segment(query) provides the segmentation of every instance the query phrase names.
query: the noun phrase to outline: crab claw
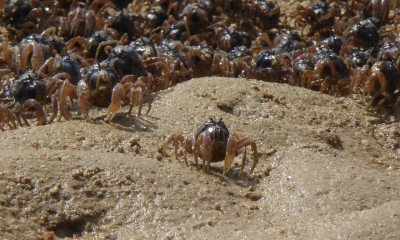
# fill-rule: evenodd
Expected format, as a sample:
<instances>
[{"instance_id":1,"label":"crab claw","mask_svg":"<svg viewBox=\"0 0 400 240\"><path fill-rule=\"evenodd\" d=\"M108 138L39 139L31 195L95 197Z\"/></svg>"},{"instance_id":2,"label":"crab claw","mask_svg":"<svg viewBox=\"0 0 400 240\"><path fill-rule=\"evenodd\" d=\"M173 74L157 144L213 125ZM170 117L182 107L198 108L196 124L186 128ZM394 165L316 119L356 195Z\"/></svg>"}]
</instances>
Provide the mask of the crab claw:
<instances>
[{"instance_id":1,"label":"crab claw","mask_svg":"<svg viewBox=\"0 0 400 240\"><path fill-rule=\"evenodd\" d=\"M229 171L233 162L235 157L236 145L236 141L234 136L230 136L228 139L227 143L226 152L226 156L224 160L224 168L223 175L226 175Z\"/></svg>"},{"instance_id":2,"label":"crab claw","mask_svg":"<svg viewBox=\"0 0 400 240\"><path fill-rule=\"evenodd\" d=\"M22 107L24 110L28 110L33 108L35 109L36 117L37 117L38 125L45 125L47 122L45 115L45 113L41 105L37 100L33 99L28 99L30 100L25 101Z\"/></svg>"},{"instance_id":3,"label":"crab claw","mask_svg":"<svg viewBox=\"0 0 400 240\"><path fill-rule=\"evenodd\" d=\"M105 118L105 122L107 122L107 123L113 119L116 113L121 107L122 101L124 98L126 94L126 90L125 89L121 83L118 83L114 88L112 93L111 102L111 103L107 110L107 117Z\"/></svg>"}]
</instances>

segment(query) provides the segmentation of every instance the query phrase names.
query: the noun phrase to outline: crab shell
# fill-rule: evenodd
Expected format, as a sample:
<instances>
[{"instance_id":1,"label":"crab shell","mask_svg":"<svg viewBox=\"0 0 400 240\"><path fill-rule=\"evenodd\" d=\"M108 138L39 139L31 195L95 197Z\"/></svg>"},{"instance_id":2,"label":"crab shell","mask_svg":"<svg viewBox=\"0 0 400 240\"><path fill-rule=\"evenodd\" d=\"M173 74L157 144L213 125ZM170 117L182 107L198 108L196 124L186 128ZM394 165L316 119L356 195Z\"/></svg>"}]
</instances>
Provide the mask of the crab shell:
<instances>
[{"instance_id":1,"label":"crab shell","mask_svg":"<svg viewBox=\"0 0 400 240\"><path fill-rule=\"evenodd\" d=\"M22 104L29 99L35 99L39 102L43 104L47 102L46 93L46 86L42 78L36 74L30 71L28 71L19 77L13 84L11 92L16 101Z\"/></svg>"},{"instance_id":2,"label":"crab shell","mask_svg":"<svg viewBox=\"0 0 400 240\"><path fill-rule=\"evenodd\" d=\"M88 101L92 103L95 106L104 108L109 106L111 102L112 91L119 80L118 74L116 72L113 68L105 68L95 65L89 69L85 77L85 81L89 89Z\"/></svg>"},{"instance_id":3,"label":"crab shell","mask_svg":"<svg viewBox=\"0 0 400 240\"><path fill-rule=\"evenodd\" d=\"M211 151L213 154L212 162L217 162L222 161L225 159L227 142L229 137L229 130L221 119L217 121L213 119L210 119L201 125L198 129L195 135L195 139L197 139L202 133L207 132L210 134L211 139L212 143L211 147L212 149Z\"/></svg>"}]
</instances>

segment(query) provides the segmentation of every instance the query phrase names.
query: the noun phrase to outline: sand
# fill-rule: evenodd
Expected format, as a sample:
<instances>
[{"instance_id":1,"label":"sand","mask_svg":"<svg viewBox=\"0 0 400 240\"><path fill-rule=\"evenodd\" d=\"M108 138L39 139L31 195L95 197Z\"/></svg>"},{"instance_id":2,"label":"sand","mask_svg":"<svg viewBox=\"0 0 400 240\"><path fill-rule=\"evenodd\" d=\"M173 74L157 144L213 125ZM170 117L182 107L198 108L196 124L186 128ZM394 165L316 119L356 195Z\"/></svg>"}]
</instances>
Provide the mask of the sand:
<instances>
[{"instance_id":1,"label":"sand","mask_svg":"<svg viewBox=\"0 0 400 240\"><path fill-rule=\"evenodd\" d=\"M356 95L344 98L330 96L300 88L254 80L211 77L191 80L155 94L151 112L140 117L124 115L125 107L110 124L104 123L105 109L91 109L92 120L84 121L73 107L74 120L63 120L43 126L35 126L34 118L30 119L32 126L0 133L1 162L0 183L0 239L59 239L63 238L94 239L337 239L400 239L400 176L399 143L400 127L397 113L386 114L384 110L370 111L363 97ZM237 157L232 170L223 177L223 163L213 163L209 172L197 169L191 155L188 168L182 158L165 157L159 151L168 136L174 133L193 134L199 125L211 117L222 118L232 133L255 139L260 160L253 173L249 174L252 159L250 154L243 174L239 176L241 156ZM247 198L249 192L262 198L256 201Z\"/></svg>"}]
</instances>

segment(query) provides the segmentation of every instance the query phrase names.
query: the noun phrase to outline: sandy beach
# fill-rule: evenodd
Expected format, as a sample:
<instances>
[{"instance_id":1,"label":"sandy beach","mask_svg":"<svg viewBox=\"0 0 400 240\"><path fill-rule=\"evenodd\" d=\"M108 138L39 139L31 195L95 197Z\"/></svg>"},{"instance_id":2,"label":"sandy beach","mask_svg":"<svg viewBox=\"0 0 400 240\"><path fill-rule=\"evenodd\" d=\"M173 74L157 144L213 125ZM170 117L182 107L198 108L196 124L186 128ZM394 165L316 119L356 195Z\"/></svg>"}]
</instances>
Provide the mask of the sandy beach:
<instances>
[{"instance_id":1,"label":"sandy beach","mask_svg":"<svg viewBox=\"0 0 400 240\"><path fill-rule=\"evenodd\" d=\"M90 114L92 120L86 121L72 108L74 117L70 122L64 120L43 126L36 126L33 117L31 126L0 133L1 150L0 195L0 234L3 239L240 239L398 239L400 235L400 167L398 138L400 131L397 113L389 115L368 110L365 99L357 95L344 98L334 97L300 88L254 80L209 77L191 80L156 94L150 113L141 117L126 116L123 109L110 124L104 123L105 109L91 109ZM243 174L239 176L241 156L237 157L232 170L223 177L223 163L213 163L209 173L196 169L192 155L187 168L181 156L179 160L161 155L160 149L168 136L174 133L193 134L199 125L211 117L222 118L232 133L254 139L257 143L259 162L253 173L249 174L251 160L250 155ZM256 201L247 198L249 192L262 198Z\"/></svg>"}]
</instances>

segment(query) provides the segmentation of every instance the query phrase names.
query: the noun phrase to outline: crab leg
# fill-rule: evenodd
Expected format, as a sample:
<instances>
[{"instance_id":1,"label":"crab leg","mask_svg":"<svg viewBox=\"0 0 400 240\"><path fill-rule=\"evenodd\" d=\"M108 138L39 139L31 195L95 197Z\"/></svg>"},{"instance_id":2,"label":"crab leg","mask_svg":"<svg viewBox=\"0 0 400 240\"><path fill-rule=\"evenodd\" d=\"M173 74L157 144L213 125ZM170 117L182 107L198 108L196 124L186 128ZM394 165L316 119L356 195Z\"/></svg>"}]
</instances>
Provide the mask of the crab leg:
<instances>
[{"instance_id":1,"label":"crab leg","mask_svg":"<svg viewBox=\"0 0 400 240\"><path fill-rule=\"evenodd\" d=\"M30 44L26 46L23 50L21 54L21 70L25 72L28 67L29 59L29 57L32 53L31 62L32 68L35 70L39 70L39 69L45 61L45 57L41 48L39 44L35 43L30 43Z\"/></svg>"},{"instance_id":2,"label":"crab leg","mask_svg":"<svg viewBox=\"0 0 400 240\"><path fill-rule=\"evenodd\" d=\"M199 149L200 150L199 152L203 161L203 170L205 170L205 162L209 162L207 164L207 169L209 172L210 168L210 164L212 160L212 142L211 138L210 133L206 132L204 132L199 138L198 140L200 144Z\"/></svg>"},{"instance_id":3,"label":"crab leg","mask_svg":"<svg viewBox=\"0 0 400 240\"><path fill-rule=\"evenodd\" d=\"M0 107L0 113L1 117L0 121L6 123L10 129L16 129L16 122L15 124L16 118L14 114L14 117L12 113L7 107L1 106Z\"/></svg>"},{"instance_id":4,"label":"crab leg","mask_svg":"<svg viewBox=\"0 0 400 240\"><path fill-rule=\"evenodd\" d=\"M9 121L11 124L13 128L11 129L15 129L17 128L18 118L16 116L10 109L6 108L6 110L7 118L11 121Z\"/></svg>"},{"instance_id":5,"label":"crab leg","mask_svg":"<svg viewBox=\"0 0 400 240\"><path fill-rule=\"evenodd\" d=\"M191 137L185 137L183 145L184 145L184 160L187 166L189 166L187 160L187 154L190 153L188 154L193 154L193 138ZM195 159L196 167L198 167L198 165L197 158Z\"/></svg>"},{"instance_id":6,"label":"crab leg","mask_svg":"<svg viewBox=\"0 0 400 240\"><path fill-rule=\"evenodd\" d=\"M241 175L243 172L246 160L247 160L246 155L247 157L247 148L245 147L244 149L242 161L242 165L241 166L239 175Z\"/></svg>"},{"instance_id":7,"label":"crab leg","mask_svg":"<svg viewBox=\"0 0 400 240\"><path fill-rule=\"evenodd\" d=\"M174 134L170 136L165 143L162 150L163 154L167 156L171 156L167 153L167 147L172 141L174 144L174 149L175 159L178 160L178 153L179 143L181 143L181 145L184 141L184 137L180 134Z\"/></svg>"},{"instance_id":8,"label":"crab leg","mask_svg":"<svg viewBox=\"0 0 400 240\"><path fill-rule=\"evenodd\" d=\"M23 114L22 115L22 111L23 111L21 106L20 103L16 102L13 108L13 111L17 118L17 120L21 127L23 126L21 119L22 117L22 119L27 126L30 126L27 120Z\"/></svg>"},{"instance_id":9,"label":"crab leg","mask_svg":"<svg viewBox=\"0 0 400 240\"><path fill-rule=\"evenodd\" d=\"M353 78L351 79L354 79L351 84L352 88L352 92L358 92L360 86L363 80L367 79L367 76L370 72L370 67L369 65L365 65L360 69L356 70L356 71Z\"/></svg>"},{"instance_id":10,"label":"crab leg","mask_svg":"<svg viewBox=\"0 0 400 240\"><path fill-rule=\"evenodd\" d=\"M87 85L86 85L85 81L81 80L82 81L79 81L77 86L78 104L79 108L85 118L87 119L88 117L90 103L87 101L88 89Z\"/></svg>"},{"instance_id":11,"label":"crab leg","mask_svg":"<svg viewBox=\"0 0 400 240\"><path fill-rule=\"evenodd\" d=\"M51 99L53 112L52 116L49 121L49 123L53 122L56 117L58 113L58 102L57 95L58 91L57 93L51 95Z\"/></svg>"},{"instance_id":12,"label":"crab leg","mask_svg":"<svg viewBox=\"0 0 400 240\"><path fill-rule=\"evenodd\" d=\"M230 136L228 139L226 149L226 156L224 160L224 168L223 175L226 175L229 171L234 160L236 153L236 146L237 144L236 139L234 136Z\"/></svg>"},{"instance_id":13,"label":"crab leg","mask_svg":"<svg viewBox=\"0 0 400 240\"><path fill-rule=\"evenodd\" d=\"M65 80L61 86L60 99L59 106L60 104L60 113L59 120L63 117L67 120L68 120L73 116L67 108L67 97L69 97L71 99L75 99L79 98L77 96L76 90L72 84L67 80Z\"/></svg>"},{"instance_id":14,"label":"crab leg","mask_svg":"<svg viewBox=\"0 0 400 240\"><path fill-rule=\"evenodd\" d=\"M111 103L107 110L107 117L105 118L105 122L107 123L113 119L116 113L121 107L122 102L126 94L126 90L125 89L121 83L117 83L113 90L111 99Z\"/></svg>"},{"instance_id":15,"label":"crab leg","mask_svg":"<svg viewBox=\"0 0 400 240\"><path fill-rule=\"evenodd\" d=\"M96 18L95 14L92 10L88 10L85 15L86 24L85 25L85 31L84 35L86 36L90 36L92 32L95 27L96 23Z\"/></svg>"},{"instance_id":16,"label":"crab leg","mask_svg":"<svg viewBox=\"0 0 400 240\"><path fill-rule=\"evenodd\" d=\"M307 85L312 81L313 77L313 72L309 70L305 70L303 74L302 75L300 82L300 86L303 87L309 86Z\"/></svg>"},{"instance_id":17,"label":"crab leg","mask_svg":"<svg viewBox=\"0 0 400 240\"><path fill-rule=\"evenodd\" d=\"M386 90L387 88L387 84L386 79L383 73L381 72L375 72L371 74L371 75L368 79L365 87L365 91L369 96L374 89L375 82L377 79L380 84L380 91L382 92Z\"/></svg>"},{"instance_id":18,"label":"crab leg","mask_svg":"<svg viewBox=\"0 0 400 240\"><path fill-rule=\"evenodd\" d=\"M337 76L337 73L336 68L333 62L328 60L324 60L322 61L317 63L315 67L316 70L315 71L316 75L320 76L323 71L326 65L327 66L328 66L331 72L331 75L335 77Z\"/></svg>"},{"instance_id":19,"label":"crab leg","mask_svg":"<svg viewBox=\"0 0 400 240\"><path fill-rule=\"evenodd\" d=\"M87 39L81 36L78 36L71 39L65 43L65 46L63 50L63 55L66 55L70 53L70 52L74 52L77 56L78 55L80 54L76 54L77 51L73 49L77 46L75 45L79 45L81 49L86 49L87 43Z\"/></svg>"},{"instance_id":20,"label":"crab leg","mask_svg":"<svg viewBox=\"0 0 400 240\"><path fill-rule=\"evenodd\" d=\"M24 110L28 110L32 108L35 108L35 111L38 122L38 125L45 125L47 121L46 120L45 113L42 107L38 101L34 99L30 99L26 101L25 101L22 107Z\"/></svg>"},{"instance_id":21,"label":"crab leg","mask_svg":"<svg viewBox=\"0 0 400 240\"><path fill-rule=\"evenodd\" d=\"M102 49L103 48L104 48L104 52L108 55L109 55L111 50L109 49L111 48L106 48L107 46L112 45L117 45L121 43L117 40L111 40L107 41L101 42L97 48L95 55L95 59L98 60L98 57Z\"/></svg>"},{"instance_id":22,"label":"crab leg","mask_svg":"<svg viewBox=\"0 0 400 240\"><path fill-rule=\"evenodd\" d=\"M53 71L54 73L53 64L56 59L57 58L52 57L48 59L44 62L44 63L38 70L38 75L39 75L44 78L48 78L48 76L45 72L46 68L47 69L47 73L51 74Z\"/></svg>"},{"instance_id":23,"label":"crab leg","mask_svg":"<svg viewBox=\"0 0 400 240\"><path fill-rule=\"evenodd\" d=\"M256 144L253 140L246 138L240 140L236 147L238 149L244 148L250 145L253 153L253 163L251 168L250 173L252 173L254 169L258 162L258 156Z\"/></svg>"},{"instance_id":24,"label":"crab leg","mask_svg":"<svg viewBox=\"0 0 400 240\"><path fill-rule=\"evenodd\" d=\"M155 70L161 69L162 73L162 84L163 89L165 89L169 87L170 83L170 68L168 64L165 62L168 60L160 57L155 57L150 59L145 62L146 66L146 69L150 71L150 72L155 69L157 69ZM158 60L159 62L156 61Z\"/></svg>"},{"instance_id":25,"label":"crab leg","mask_svg":"<svg viewBox=\"0 0 400 240\"><path fill-rule=\"evenodd\" d=\"M138 111L137 116L140 117L141 115L144 99L144 94L142 88L143 86L145 87L144 83L141 84L143 84L141 87L140 84L137 88L136 85L139 83L134 83L136 84L129 84L127 85L131 85L130 90L129 97L130 95L130 107L128 111L128 115L130 115L132 110L133 106L137 105L138 107Z\"/></svg>"},{"instance_id":26,"label":"crab leg","mask_svg":"<svg viewBox=\"0 0 400 240\"><path fill-rule=\"evenodd\" d=\"M143 91L140 89L142 88L132 88L131 91L131 102L129 112L130 113L134 104L138 105L138 111L137 116L140 117L141 115L143 104Z\"/></svg>"}]
</instances>

